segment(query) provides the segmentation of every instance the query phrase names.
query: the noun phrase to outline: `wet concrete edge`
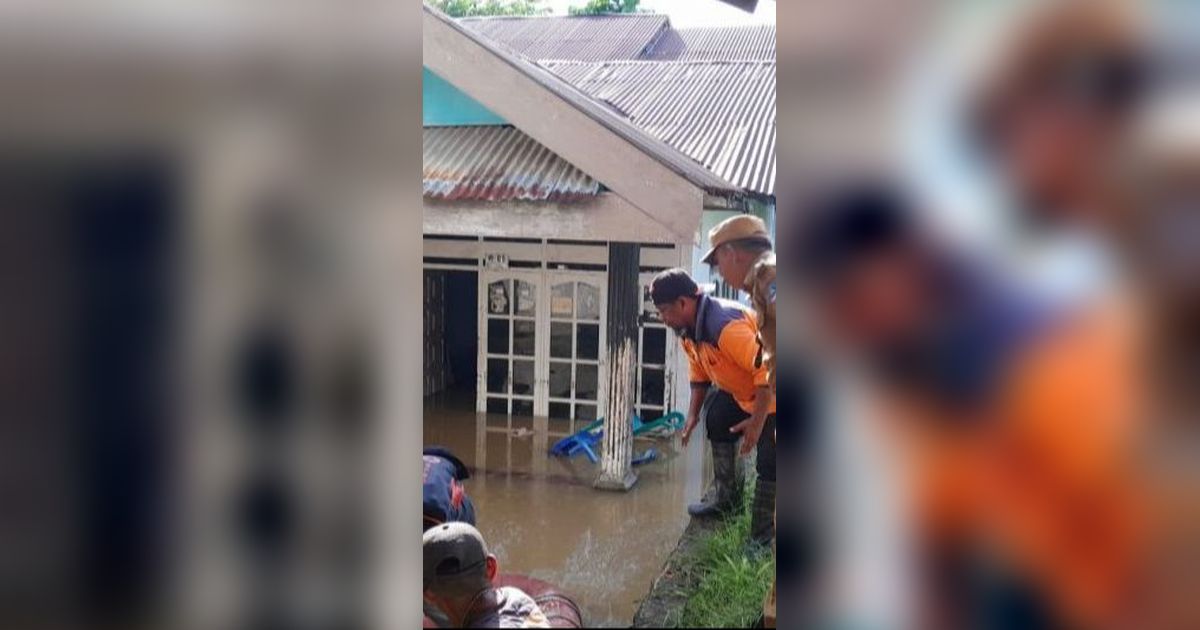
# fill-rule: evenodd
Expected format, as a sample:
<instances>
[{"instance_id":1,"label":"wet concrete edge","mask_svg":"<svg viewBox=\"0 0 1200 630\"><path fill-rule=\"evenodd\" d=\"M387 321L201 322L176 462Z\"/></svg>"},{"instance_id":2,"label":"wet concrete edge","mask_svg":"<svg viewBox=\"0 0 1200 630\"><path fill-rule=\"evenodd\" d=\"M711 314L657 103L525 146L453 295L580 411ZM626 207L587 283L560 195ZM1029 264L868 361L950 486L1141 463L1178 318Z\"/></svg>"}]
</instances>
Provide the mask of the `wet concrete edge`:
<instances>
[{"instance_id":1,"label":"wet concrete edge","mask_svg":"<svg viewBox=\"0 0 1200 630\"><path fill-rule=\"evenodd\" d=\"M723 524L721 519L701 518L692 518L674 549L669 555L646 597L640 602L631 627L640 628L655 628L672 627L678 623L689 594L696 587L697 577L689 565L701 544Z\"/></svg>"}]
</instances>

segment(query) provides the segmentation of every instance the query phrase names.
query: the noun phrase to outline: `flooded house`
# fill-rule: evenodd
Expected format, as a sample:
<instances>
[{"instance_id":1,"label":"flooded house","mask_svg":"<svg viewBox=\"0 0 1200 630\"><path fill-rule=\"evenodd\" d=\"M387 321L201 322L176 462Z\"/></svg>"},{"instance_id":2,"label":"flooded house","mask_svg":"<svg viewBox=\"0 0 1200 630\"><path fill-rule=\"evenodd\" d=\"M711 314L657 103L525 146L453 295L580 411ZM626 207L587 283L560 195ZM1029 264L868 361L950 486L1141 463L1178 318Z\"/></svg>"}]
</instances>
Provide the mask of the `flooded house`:
<instances>
[{"instance_id":1,"label":"flooded house","mask_svg":"<svg viewBox=\"0 0 1200 630\"><path fill-rule=\"evenodd\" d=\"M451 19L427 7L424 16L423 153L425 305L425 394L451 393L456 401L471 400L475 411L517 418L547 417L551 435L566 435L611 412L612 378L631 378L633 408L647 422L687 404L686 362L670 333L658 321L646 287L656 271L677 266L692 270L701 282L713 282L708 268L698 262L708 228L734 213L755 213L775 226L775 67L773 26L673 29L667 16L652 14L568 17ZM629 334L635 350L634 360L618 369L612 363L613 334ZM614 292L637 293L636 304L622 311L613 307Z\"/></svg>"},{"instance_id":2,"label":"flooded house","mask_svg":"<svg viewBox=\"0 0 1200 630\"><path fill-rule=\"evenodd\" d=\"M423 27L424 442L450 447L475 471L467 487L477 508L479 526L506 570L554 583L579 603L589 626L627 626L687 524L686 503L703 492L705 461L702 439L688 446L631 438L631 411L647 422L686 407L689 393L685 356L648 299L648 284L657 272L674 266L689 269L710 291L731 295L700 261L710 227L735 213L755 213L774 230L775 126L774 26L674 29L665 15L451 19L426 6ZM605 436L598 462L547 456L550 445L603 417ZM633 468L630 456L652 446L661 453L657 461ZM627 492L596 492L594 486Z\"/></svg>"}]
</instances>

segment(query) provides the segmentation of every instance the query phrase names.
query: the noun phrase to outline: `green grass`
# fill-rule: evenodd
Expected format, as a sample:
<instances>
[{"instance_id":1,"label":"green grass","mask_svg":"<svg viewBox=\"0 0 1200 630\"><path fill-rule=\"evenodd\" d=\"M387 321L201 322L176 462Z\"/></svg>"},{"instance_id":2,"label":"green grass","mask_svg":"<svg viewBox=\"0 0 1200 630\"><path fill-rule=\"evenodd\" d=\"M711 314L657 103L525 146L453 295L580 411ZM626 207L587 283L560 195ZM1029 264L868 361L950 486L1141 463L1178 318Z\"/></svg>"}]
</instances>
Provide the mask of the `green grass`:
<instances>
[{"instance_id":1,"label":"green grass","mask_svg":"<svg viewBox=\"0 0 1200 630\"><path fill-rule=\"evenodd\" d=\"M762 604L774 576L775 562L771 553L756 559L748 558L745 551L750 529L750 505L753 494L753 485L751 481L744 492L742 510L719 528L701 544L695 555L687 560L688 570L697 577L695 592L689 593L687 603L675 622L676 627L707 627L746 628L751 626L762 614Z\"/></svg>"}]
</instances>

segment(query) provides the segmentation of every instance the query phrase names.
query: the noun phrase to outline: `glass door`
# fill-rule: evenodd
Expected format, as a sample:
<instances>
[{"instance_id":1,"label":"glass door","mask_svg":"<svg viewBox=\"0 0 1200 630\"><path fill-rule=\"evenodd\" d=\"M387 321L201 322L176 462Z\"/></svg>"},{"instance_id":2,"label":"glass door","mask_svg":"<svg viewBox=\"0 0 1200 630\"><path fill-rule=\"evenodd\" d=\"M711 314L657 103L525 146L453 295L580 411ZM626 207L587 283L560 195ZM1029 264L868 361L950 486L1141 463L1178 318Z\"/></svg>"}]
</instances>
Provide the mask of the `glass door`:
<instances>
[{"instance_id":1,"label":"glass door","mask_svg":"<svg viewBox=\"0 0 1200 630\"><path fill-rule=\"evenodd\" d=\"M603 351L605 340L605 275L601 273L547 272L549 303L547 313L549 338L547 364L548 403L547 414L552 420L566 420L567 432L573 432L600 416L604 395Z\"/></svg>"},{"instance_id":2,"label":"glass door","mask_svg":"<svg viewBox=\"0 0 1200 630\"><path fill-rule=\"evenodd\" d=\"M541 273L504 270L481 272L481 299L480 338L483 345L480 366L480 386L477 407L479 411L506 415L531 416L539 412L539 374L543 373L544 359L539 351L541 332L545 327L539 325L542 318L540 304Z\"/></svg>"},{"instance_id":3,"label":"glass door","mask_svg":"<svg viewBox=\"0 0 1200 630\"><path fill-rule=\"evenodd\" d=\"M637 397L636 409L640 417L647 422L661 418L668 410L673 374L666 368L674 360L677 342L673 335L661 320L650 296L649 288L655 274L642 274L640 279L643 299L639 317Z\"/></svg>"}]
</instances>

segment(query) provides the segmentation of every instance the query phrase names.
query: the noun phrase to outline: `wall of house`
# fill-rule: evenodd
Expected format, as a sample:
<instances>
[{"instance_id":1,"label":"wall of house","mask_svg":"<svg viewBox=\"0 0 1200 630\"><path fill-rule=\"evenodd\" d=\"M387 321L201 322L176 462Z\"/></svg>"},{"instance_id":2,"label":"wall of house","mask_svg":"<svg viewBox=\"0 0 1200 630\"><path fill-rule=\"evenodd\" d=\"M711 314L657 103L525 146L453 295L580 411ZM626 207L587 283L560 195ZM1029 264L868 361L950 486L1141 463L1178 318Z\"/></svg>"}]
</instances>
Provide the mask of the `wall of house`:
<instances>
[{"instance_id":1,"label":"wall of house","mask_svg":"<svg viewBox=\"0 0 1200 630\"><path fill-rule=\"evenodd\" d=\"M480 284L479 369L480 387L479 406L500 414L500 396L493 396L497 383L488 370L503 365L511 371L501 377L526 382L528 377L514 377L518 364L534 360L550 373L535 375L534 380L551 384L538 386L553 389L557 366L564 366L553 331L568 326L597 326L597 338L589 343L599 344L596 360L588 360L578 352L580 339L575 339L575 366L595 364L599 375L604 375L605 288L607 284L607 242L542 239L496 239L425 236L425 269L430 270L477 270ZM681 264L679 247L644 243L640 253L639 270L644 301L639 312L637 388L637 410L647 421L682 406L676 388L678 378L686 382L685 369L675 336L658 321L656 311L648 301L648 284L657 271ZM518 414L533 404L553 417L571 416L580 422L603 414L603 381L595 383L599 396L592 402L576 396L567 401L549 392L521 392L503 411ZM582 295L560 295L557 291L578 280L598 288L598 319L589 321L573 315ZM516 322L543 322L536 329L535 353L516 357L516 337L519 333ZM523 294L531 289L534 297L550 317L534 319L535 307L515 318L504 315L522 310ZM508 357L491 345L494 325L514 336L512 344L500 343L515 350ZM500 303L493 304L493 291L498 292ZM505 284L508 277L524 285Z\"/></svg>"},{"instance_id":2,"label":"wall of house","mask_svg":"<svg viewBox=\"0 0 1200 630\"><path fill-rule=\"evenodd\" d=\"M423 126L490 125L505 125L506 121L428 69L423 67L422 104Z\"/></svg>"}]
</instances>

